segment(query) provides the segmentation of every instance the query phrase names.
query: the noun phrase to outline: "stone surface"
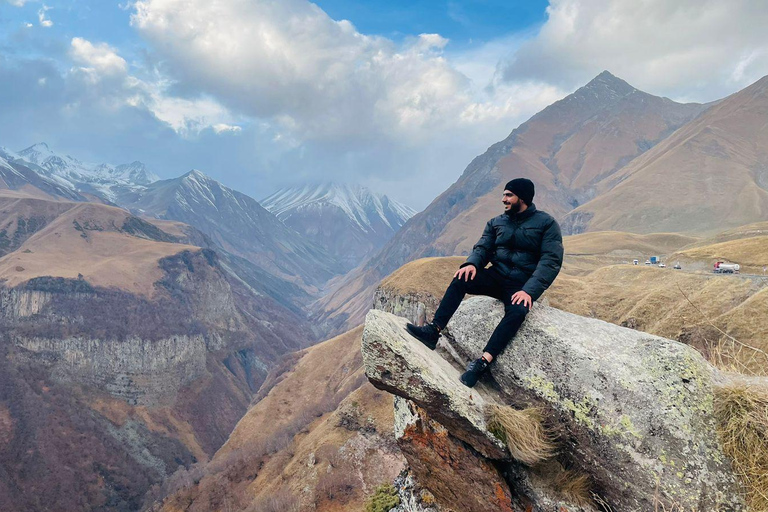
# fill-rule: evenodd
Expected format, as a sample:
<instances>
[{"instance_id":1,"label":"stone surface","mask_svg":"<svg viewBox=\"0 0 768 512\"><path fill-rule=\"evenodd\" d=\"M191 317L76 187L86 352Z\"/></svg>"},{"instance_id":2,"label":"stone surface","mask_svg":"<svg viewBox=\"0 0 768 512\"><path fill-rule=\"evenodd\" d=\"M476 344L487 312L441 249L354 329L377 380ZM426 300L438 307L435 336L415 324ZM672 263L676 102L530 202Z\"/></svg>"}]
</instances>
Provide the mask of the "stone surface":
<instances>
[{"instance_id":1,"label":"stone surface","mask_svg":"<svg viewBox=\"0 0 768 512\"><path fill-rule=\"evenodd\" d=\"M406 320L384 312L372 310L367 315L362 340L362 349L366 375L376 387L411 400L426 410L431 418L445 426L453 435L466 442L486 457L494 459L509 459L509 453L505 445L487 431L484 411L487 404L502 404L497 398L482 388L470 389L460 384L458 370L407 333L405 329Z\"/></svg>"},{"instance_id":2,"label":"stone surface","mask_svg":"<svg viewBox=\"0 0 768 512\"><path fill-rule=\"evenodd\" d=\"M686 510L744 510L736 479L717 439L713 409L713 387L724 378L692 348L674 341L538 305L532 310L518 334L492 367L491 375L510 397L544 406L566 431L567 443L563 446L593 479L598 493L615 511L645 511L675 504ZM488 297L473 297L463 303L448 326L451 337L447 342L466 359L481 349L503 315L502 303Z\"/></svg>"},{"instance_id":3,"label":"stone surface","mask_svg":"<svg viewBox=\"0 0 768 512\"><path fill-rule=\"evenodd\" d=\"M401 294L393 293L389 290L378 288L374 295L374 308L379 310L388 312L407 319L416 325L422 325L428 321L434 314L436 307L429 304L430 300L435 301L433 296L426 294Z\"/></svg>"},{"instance_id":4,"label":"stone surface","mask_svg":"<svg viewBox=\"0 0 768 512\"><path fill-rule=\"evenodd\" d=\"M509 487L497 468L488 460L481 457L470 446L451 435L445 427L429 418L422 409L413 403L400 397L395 397L395 431L398 445L408 461L410 468L418 482L429 489L442 510L469 511L510 512L524 509L521 504L513 505Z\"/></svg>"},{"instance_id":5,"label":"stone surface","mask_svg":"<svg viewBox=\"0 0 768 512\"><path fill-rule=\"evenodd\" d=\"M394 486L397 490L401 503L389 512L441 512L431 492L422 488L415 480L413 474L409 470L405 470L394 480Z\"/></svg>"}]
</instances>

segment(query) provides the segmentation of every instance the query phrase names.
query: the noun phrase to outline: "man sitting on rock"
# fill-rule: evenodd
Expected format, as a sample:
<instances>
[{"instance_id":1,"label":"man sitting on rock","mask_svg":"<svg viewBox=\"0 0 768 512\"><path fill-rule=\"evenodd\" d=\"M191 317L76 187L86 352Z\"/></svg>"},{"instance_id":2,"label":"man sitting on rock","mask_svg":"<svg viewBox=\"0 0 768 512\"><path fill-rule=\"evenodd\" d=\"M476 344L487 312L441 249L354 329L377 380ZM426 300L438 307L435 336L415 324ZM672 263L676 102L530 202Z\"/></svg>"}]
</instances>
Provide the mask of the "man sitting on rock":
<instances>
[{"instance_id":1,"label":"man sitting on rock","mask_svg":"<svg viewBox=\"0 0 768 512\"><path fill-rule=\"evenodd\" d=\"M492 362L516 334L531 306L554 281L562 265L563 247L560 227L551 215L537 209L532 201L534 196L534 184L526 178L516 178L506 184L502 200L505 212L489 221L472 253L455 274L436 312L432 323L420 327L409 323L407 330L429 348L434 350L441 333L467 293L494 297L502 301L505 307L505 315L491 336L481 357L469 364L460 381L469 387L473 387ZM489 261L493 266L485 269Z\"/></svg>"}]
</instances>

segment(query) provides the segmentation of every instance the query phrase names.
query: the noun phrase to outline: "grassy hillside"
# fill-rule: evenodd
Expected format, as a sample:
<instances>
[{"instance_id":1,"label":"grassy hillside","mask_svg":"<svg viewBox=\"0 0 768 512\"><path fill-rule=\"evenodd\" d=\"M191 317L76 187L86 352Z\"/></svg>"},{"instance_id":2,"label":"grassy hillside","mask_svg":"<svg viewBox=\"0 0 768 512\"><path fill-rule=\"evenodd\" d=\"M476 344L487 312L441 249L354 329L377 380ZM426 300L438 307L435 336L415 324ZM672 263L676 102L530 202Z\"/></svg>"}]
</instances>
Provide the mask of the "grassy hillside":
<instances>
[{"instance_id":1,"label":"grassy hillside","mask_svg":"<svg viewBox=\"0 0 768 512\"><path fill-rule=\"evenodd\" d=\"M163 276L158 260L188 250L200 250L192 246L172 242L174 237L152 224L132 216L124 210L99 204L55 202L32 199L5 199L0 201L4 215L1 237L13 251L0 258L0 277L6 285L12 287L36 277L47 276L75 279L80 275L93 286L112 287L147 296L153 293L153 284Z\"/></svg>"}]
</instances>

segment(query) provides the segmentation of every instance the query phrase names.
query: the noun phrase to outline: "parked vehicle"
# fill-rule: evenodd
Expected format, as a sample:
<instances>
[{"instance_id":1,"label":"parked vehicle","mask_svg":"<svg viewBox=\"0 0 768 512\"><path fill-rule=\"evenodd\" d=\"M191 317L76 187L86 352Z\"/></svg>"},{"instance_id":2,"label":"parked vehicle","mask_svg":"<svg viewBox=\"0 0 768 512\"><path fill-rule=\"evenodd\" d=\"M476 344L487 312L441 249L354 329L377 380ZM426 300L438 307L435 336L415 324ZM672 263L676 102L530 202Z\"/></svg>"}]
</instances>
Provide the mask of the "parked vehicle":
<instances>
[{"instance_id":1,"label":"parked vehicle","mask_svg":"<svg viewBox=\"0 0 768 512\"><path fill-rule=\"evenodd\" d=\"M727 263L720 261L714 264L714 268L713 272L720 274L738 274L740 269L740 265L735 263Z\"/></svg>"},{"instance_id":2,"label":"parked vehicle","mask_svg":"<svg viewBox=\"0 0 768 512\"><path fill-rule=\"evenodd\" d=\"M660 262L658 265L659 268L666 268L666 265L664 263Z\"/></svg>"},{"instance_id":3,"label":"parked vehicle","mask_svg":"<svg viewBox=\"0 0 768 512\"><path fill-rule=\"evenodd\" d=\"M638 259L634 259L633 261L633 265L637 265L639 264L639 260Z\"/></svg>"},{"instance_id":4,"label":"parked vehicle","mask_svg":"<svg viewBox=\"0 0 768 512\"><path fill-rule=\"evenodd\" d=\"M658 263L659 263L658 257L656 256L651 256L650 259L650 264L654 265Z\"/></svg>"},{"instance_id":5,"label":"parked vehicle","mask_svg":"<svg viewBox=\"0 0 768 512\"><path fill-rule=\"evenodd\" d=\"M680 270L682 268L679 262L679 260L673 267L673 269L677 269Z\"/></svg>"},{"instance_id":6,"label":"parked vehicle","mask_svg":"<svg viewBox=\"0 0 768 512\"><path fill-rule=\"evenodd\" d=\"M646 260L645 263L645 265L651 265L651 261L650 260Z\"/></svg>"}]
</instances>

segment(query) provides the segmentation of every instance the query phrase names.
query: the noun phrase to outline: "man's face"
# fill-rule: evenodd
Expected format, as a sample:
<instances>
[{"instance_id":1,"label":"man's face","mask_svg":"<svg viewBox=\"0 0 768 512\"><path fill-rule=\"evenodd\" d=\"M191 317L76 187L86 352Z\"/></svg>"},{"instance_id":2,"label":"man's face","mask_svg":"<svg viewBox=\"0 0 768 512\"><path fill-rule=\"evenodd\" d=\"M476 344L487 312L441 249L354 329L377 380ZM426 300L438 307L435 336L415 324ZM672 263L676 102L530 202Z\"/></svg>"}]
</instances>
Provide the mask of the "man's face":
<instances>
[{"instance_id":1,"label":"man's face","mask_svg":"<svg viewBox=\"0 0 768 512\"><path fill-rule=\"evenodd\" d=\"M509 211L511 213L515 213L519 212L521 205L521 201L518 196L508 190L504 190L502 200L504 207L505 211Z\"/></svg>"}]
</instances>

